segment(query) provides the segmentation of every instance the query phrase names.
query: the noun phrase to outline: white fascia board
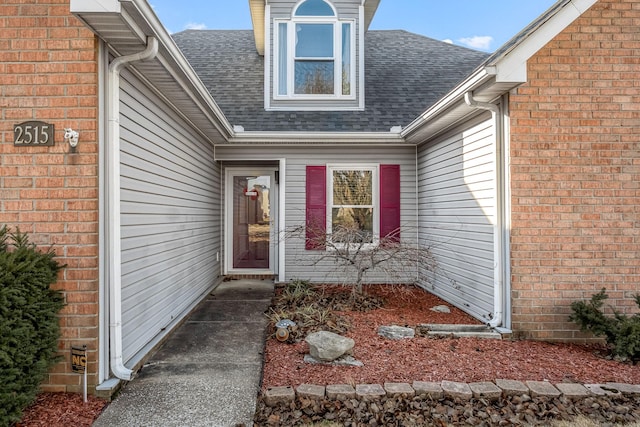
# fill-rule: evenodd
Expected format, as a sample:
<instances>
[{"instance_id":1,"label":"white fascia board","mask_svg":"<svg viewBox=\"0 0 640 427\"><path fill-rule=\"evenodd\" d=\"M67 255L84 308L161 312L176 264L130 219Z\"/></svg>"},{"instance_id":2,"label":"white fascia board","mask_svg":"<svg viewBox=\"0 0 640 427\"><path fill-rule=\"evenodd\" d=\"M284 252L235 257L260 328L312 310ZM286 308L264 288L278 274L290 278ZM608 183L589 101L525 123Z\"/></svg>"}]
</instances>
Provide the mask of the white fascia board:
<instances>
[{"instance_id":1,"label":"white fascia board","mask_svg":"<svg viewBox=\"0 0 640 427\"><path fill-rule=\"evenodd\" d=\"M97 12L114 13L120 13L121 9L121 4L119 0L71 0L70 5L70 13L93 13Z\"/></svg>"},{"instance_id":2,"label":"white fascia board","mask_svg":"<svg viewBox=\"0 0 640 427\"><path fill-rule=\"evenodd\" d=\"M497 68L496 82L501 83L509 82L518 83L525 83L527 80L527 61L548 43L552 40L578 18L587 10L597 2L597 0L571 0L567 5L561 8L546 21L528 35L510 51L498 59L492 64Z\"/></svg>"},{"instance_id":3,"label":"white fascia board","mask_svg":"<svg viewBox=\"0 0 640 427\"><path fill-rule=\"evenodd\" d=\"M294 145L298 144L303 145L313 144L324 145L337 145L344 146L349 144L358 145L408 145L400 135L400 133L368 132L299 132L295 133L289 132L285 133L277 132L242 132L237 134L228 141L235 146L242 145L255 145L259 144L272 145Z\"/></svg>"}]
</instances>

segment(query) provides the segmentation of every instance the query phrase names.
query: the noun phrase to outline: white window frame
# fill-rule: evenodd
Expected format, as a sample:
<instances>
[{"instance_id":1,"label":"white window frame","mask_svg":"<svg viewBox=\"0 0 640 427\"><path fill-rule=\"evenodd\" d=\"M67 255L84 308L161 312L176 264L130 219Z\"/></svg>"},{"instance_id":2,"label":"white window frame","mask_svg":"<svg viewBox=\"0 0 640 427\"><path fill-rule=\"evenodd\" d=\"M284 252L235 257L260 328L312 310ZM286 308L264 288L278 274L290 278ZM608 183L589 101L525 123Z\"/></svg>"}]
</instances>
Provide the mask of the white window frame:
<instances>
[{"instance_id":1,"label":"white window frame","mask_svg":"<svg viewBox=\"0 0 640 427\"><path fill-rule=\"evenodd\" d=\"M333 175L334 171L345 171L364 170L372 172L372 197L373 219L372 229L373 234L372 243L362 245L363 249L372 248L378 246L380 238L380 204L379 195L380 191L379 172L379 164L365 163L360 164L326 164L327 176L327 196L326 233L328 237L332 234L332 219L334 205L333 200ZM336 248L347 246L339 243L333 243ZM364 206L363 205L353 206L360 208Z\"/></svg>"},{"instance_id":2,"label":"white window frame","mask_svg":"<svg viewBox=\"0 0 640 427\"><path fill-rule=\"evenodd\" d=\"M274 35L273 48L273 76L272 80L273 88L272 93L275 100L356 100L356 52L355 33L356 21L352 19L340 20L337 16L331 17L293 17L288 20L273 20ZM334 94L295 94L295 40L297 24L332 24L333 31L334 90ZM343 24L350 24L349 42L350 46L350 70L349 74L351 93L347 95L342 95L342 28ZM287 83L286 94L280 94L279 80L280 72L280 26L283 22L287 24L287 49L286 68ZM323 61L328 58L318 58Z\"/></svg>"}]
</instances>

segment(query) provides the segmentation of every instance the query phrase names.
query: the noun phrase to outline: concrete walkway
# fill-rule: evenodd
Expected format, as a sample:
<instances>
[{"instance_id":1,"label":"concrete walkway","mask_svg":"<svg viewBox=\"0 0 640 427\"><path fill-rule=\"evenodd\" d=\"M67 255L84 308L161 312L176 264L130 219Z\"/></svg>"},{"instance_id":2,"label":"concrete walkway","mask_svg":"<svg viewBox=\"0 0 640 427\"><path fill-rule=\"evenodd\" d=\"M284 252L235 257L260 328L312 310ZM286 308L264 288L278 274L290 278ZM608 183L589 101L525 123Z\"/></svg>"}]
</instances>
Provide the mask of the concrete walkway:
<instances>
[{"instance_id":1,"label":"concrete walkway","mask_svg":"<svg viewBox=\"0 0 640 427\"><path fill-rule=\"evenodd\" d=\"M269 307L273 293L273 282L266 280L236 280L223 283L202 302L190 315L186 322L178 328L131 382L126 385L121 392L93 425L98 427L135 426L215 426L226 427L241 424L252 425L262 369L264 337L267 322L264 312Z\"/></svg>"}]
</instances>

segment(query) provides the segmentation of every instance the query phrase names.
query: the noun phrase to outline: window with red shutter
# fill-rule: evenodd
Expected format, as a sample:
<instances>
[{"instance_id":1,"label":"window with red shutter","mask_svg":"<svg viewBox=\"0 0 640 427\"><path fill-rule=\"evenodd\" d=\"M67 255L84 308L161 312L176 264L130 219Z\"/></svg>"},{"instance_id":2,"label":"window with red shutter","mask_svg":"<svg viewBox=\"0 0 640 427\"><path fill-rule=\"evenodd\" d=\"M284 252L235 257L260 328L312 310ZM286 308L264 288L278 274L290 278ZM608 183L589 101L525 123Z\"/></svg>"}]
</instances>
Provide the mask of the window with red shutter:
<instances>
[{"instance_id":1,"label":"window with red shutter","mask_svg":"<svg viewBox=\"0 0 640 427\"><path fill-rule=\"evenodd\" d=\"M400 240L400 165L350 165L307 166L306 173L306 240L305 249L310 250L324 250L326 246L326 233L331 234L334 228L345 227L352 227L359 231L363 243L376 244L381 237L395 242Z\"/></svg>"},{"instance_id":2,"label":"window with red shutter","mask_svg":"<svg viewBox=\"0 0 640 427\"><path fill-rule=\"evenodd\" d=\"M326 166L307 166L306 171L306 219L305 230L306 236L305 248L308 250L325 250L324 240L326 235Z\"/></svg>"},{"instance_id":3,"label":"window with red shutter","mask_svg":"<svg viewBox=\"0 0 640 427\"><path fill-rule=\"evenodd\" d=\"M400 169L399 165L380 165L380 237L391 242L400 242Z\"/></svg>"}]
</instances>

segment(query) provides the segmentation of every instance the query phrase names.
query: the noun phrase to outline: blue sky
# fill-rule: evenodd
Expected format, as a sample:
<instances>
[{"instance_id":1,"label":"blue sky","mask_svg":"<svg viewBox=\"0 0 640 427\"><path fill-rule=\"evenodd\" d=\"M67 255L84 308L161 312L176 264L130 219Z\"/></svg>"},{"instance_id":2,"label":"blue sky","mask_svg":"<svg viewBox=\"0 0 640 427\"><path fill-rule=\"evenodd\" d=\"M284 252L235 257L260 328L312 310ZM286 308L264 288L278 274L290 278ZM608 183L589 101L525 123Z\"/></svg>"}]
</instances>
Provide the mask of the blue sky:
<instances>
[{"instance_id":1,"label":"blue sky","mask_svg":"<svg viewBox=\"0 0 640 427\"><path fill-rule=\"evenodd\" d=\"M489 52L493 52L557 1L555 0L382 0L370 29L402 29L440 40L446 40L455 44ZM248 0L149 0L160 19L171 33L178 32L188 28L195 29L251 29L251 23Z\"/></svg>"}]
</instances>

